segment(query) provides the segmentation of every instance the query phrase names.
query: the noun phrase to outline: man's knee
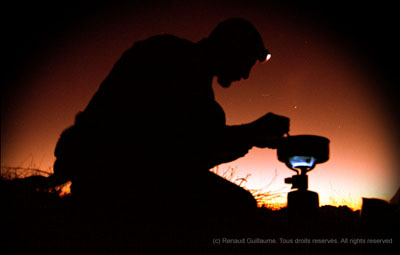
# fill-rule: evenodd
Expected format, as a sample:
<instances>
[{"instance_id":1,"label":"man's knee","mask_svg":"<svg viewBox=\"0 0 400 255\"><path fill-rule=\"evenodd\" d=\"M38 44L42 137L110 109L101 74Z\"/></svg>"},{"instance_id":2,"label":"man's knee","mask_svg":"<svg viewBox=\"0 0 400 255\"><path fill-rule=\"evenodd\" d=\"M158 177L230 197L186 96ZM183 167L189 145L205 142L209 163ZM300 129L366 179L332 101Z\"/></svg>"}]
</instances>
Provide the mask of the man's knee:
<instances>
[{"instance_id":1,"label":"man's knee","mask_svg":"<svg viewBox=\"0 0 400 255\"><path fill-rule=\"evenodd\" d=\"M249 209L258 207L256 201L250 192L239 186L209 171L209 175L207 177L207 181L204 185L205 188L210 190L212 196L213 196L218 200L229 207L236 207L239 209L244 209L248 208Z\"/></svg>"}]
</instances>

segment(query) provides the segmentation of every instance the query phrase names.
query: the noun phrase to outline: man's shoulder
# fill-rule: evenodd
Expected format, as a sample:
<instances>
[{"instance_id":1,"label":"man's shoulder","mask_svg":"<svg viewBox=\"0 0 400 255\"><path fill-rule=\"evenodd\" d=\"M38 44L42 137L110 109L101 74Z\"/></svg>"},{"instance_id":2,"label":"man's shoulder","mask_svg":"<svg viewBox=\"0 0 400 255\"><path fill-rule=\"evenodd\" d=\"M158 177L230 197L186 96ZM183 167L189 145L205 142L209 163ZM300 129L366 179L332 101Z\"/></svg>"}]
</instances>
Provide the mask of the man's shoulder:
<instances>
[{"instance_id":1,"label":"man's shoulder","mask_svg":"<svg viewBox=\"0 0 400 255\"><path fill-rule=\"evenodd\" d=\"M152 48L155 47L158 49L167 49L176 48L180 49L191 48L196 44L190 41L173 35L167 34L160 34L162 35L157 35L153 36L141 41L136 42L133 47L148 47Z\"/></svg>"},{"instance_id":2,"label":"man's shoulder","mask_svg":"<svg viewBox=\"0 0 400 255\"><path fill-rule=\"evenodd\" d=\"M190 41L173 35L167 34L157 35L153 36L141 41L136 42L131 49L134 50L136 49L143 52L150 49L153 54L155 53L162 54L162 55L174 52L181 52L188 51L192 50L195 44Z\"/></svg>"},{"instance_id":3,"label":"man's shoulder","mask_svg":"<svg viewBox=\"0 0 400 255\"><path fill-rule=\"evenodd\" d=\"M152 36L142 42L151 42L156 43L160 42L171 43L183 44L190 45L194 45L194 43L186 39L176 36L169 34L162 34L158 35Z\"/></svg>"}]
</instances>

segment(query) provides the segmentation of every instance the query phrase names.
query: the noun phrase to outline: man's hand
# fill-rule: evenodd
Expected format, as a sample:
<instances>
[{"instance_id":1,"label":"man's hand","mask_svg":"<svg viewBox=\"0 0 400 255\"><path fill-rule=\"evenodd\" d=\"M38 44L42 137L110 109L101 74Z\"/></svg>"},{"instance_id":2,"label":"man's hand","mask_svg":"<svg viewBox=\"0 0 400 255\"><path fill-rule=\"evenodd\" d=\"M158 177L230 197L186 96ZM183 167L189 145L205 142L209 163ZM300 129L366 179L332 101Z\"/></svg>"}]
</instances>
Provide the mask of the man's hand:
<instances>
[{"instance_id":1,"label":"man's hand","mask_svg":"<svg viewBox=\"0 0 400 255\"><path fill-rule=\"evenodd\" d=\"M282 137L275 136L271 136L265 137L267 136L262 136L260 137L254 137L253 140L254 141L253 144L255 147L262 148L276 149Z\"/></svg>"},{"instance_id":2,"label":"man's hand","mask_svg":"<svg viewBox=\"0 0 400 255\"><path fill-rule=\"evenodd\" d=\"M276 148L278 142L283 135L289 132L290 119L286 117L273 114L274 113L268 113L250 124L250 128L251 136L253 136L254 146L262 148Z\"/></svg>"}]
</instances>

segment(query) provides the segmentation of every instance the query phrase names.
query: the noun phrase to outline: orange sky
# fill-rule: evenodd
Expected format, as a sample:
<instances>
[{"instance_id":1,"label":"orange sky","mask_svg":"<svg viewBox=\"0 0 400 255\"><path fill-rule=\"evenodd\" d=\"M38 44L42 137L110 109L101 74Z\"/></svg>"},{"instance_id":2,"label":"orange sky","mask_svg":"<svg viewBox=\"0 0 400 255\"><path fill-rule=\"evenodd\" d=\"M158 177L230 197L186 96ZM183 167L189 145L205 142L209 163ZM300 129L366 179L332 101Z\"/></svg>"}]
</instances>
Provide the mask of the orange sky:
<instances>
[{"instance_id":1,"label":"orange sky","mask_svg":"<svg viewBox=\"0 0 400 255\"><path fill-rule=\"evenodd\" d=\"M398 189L400 181L395 164L397 144L393 136L395 128L387 100L381 89L386 86L371 62L365 62L366 56L359 52L348 34L342 34L300 12L282 8L233 1L229 4L212 4L192 2L171 1L178 4L149 4L136 9L131 6L110 8L105 11L94 11L52 39L45 40L43 47L20 77L12 82L13 90L2 99L1 166L15 166L51 169L54 160L53 151L60 133L73 122L75 114L84 108L123 51L131 46L133 42L161 33L168 33L196 41L206 36L218 22L237 15L253 22L263 36L266 47L272 52L272 58L268 63L256 66L248 80L235 83L228 90L213 84L217 100L225 110L228 124L239 124L249 122L270 111L291 118L291 135L302 134L312 134L325 136L331 140L331 158L327 163L317 166L310 174L310 189L319 192L321 204L345 204L357 208L361 206L361 197L375 197L390 199ZM219 168L235 167L239 177L251 174L245 187L253 189L262 188L270 182L276 171L277 177L267 190L287 192L291 186L284 184L284 178L295 174L276 159L276 150L254 149L244 158L223 165ZM275 202L284 202L286 194Z\"/></svg>"}]
</instances>

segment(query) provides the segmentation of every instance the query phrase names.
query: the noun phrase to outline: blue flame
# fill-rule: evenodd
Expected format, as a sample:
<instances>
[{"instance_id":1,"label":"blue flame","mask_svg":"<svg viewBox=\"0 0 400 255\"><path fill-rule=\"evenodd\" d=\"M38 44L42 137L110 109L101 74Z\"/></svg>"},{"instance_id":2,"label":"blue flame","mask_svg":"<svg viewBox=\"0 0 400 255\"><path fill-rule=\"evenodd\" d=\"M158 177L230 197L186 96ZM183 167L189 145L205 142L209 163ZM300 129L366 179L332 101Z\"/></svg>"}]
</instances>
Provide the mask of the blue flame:
<instances>
[{"instance_id":1,"label":"blue flame","mask_svg":"<svg viewBox=\"0 0 400 255\"><path fill-rule=\"evenodd\" d=\"M314 157L310 156L293 156L289 158L290 166L291 164L292 168L305 167L313 167L315 163L316 159Z\"/></svg>"}]
</instances>

